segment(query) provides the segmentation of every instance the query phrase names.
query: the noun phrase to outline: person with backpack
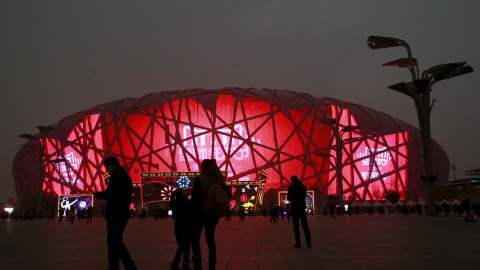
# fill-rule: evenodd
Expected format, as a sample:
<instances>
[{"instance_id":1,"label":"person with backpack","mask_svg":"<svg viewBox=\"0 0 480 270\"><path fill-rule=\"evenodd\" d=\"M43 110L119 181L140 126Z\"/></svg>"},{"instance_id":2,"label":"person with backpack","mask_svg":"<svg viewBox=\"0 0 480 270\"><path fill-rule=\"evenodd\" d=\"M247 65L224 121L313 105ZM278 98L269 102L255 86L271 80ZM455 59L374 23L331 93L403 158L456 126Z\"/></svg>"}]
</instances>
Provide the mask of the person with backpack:
<instances>
[{"instance_id":1,"label":"person with backpack","mask_svg":"<svg viewBox=\"0 0 480 270\"><path fill-rule=\"evenodd\" d=\"M215 159L204 159L200 165L201 174L197 176L194 182L191 198L191 206L193 219L192 224L191 241L193 257L192 258L194 270L202 270L201 258L200 239L203 228L205 227L205 235L209 253L209 270L215 270L216 261L215 228L219 221L219 218L225 215L229 206L229 200L232 196L232 191L222 180L222 175Z\"/></svg>"}]
</instances>

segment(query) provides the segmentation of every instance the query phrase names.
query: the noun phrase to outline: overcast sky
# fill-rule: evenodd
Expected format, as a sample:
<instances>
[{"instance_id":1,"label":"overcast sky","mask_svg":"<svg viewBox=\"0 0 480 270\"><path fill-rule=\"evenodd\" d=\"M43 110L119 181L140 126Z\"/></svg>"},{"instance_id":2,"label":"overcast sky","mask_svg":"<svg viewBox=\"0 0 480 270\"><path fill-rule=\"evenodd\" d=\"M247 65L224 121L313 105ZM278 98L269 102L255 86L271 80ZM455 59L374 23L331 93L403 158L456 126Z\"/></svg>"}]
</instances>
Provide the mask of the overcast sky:
<instances>
[{"instance_id":1,"label":"overcast sky","mask_svg":"<svg viewBox=\"0 0 480 270\"><path fill-rule=\"evenodd\" d=\"M25 140L17 137L23 133L37 134L36 125L51 125L68 116L96 105L128 97L139 97L149 93L190 88L254 87L305 92L318 97L330 97L360 104L385 113L418 127L414 104L411 98L388 89L388 85L411 80L408 70L391 67L381 67L383 63L407 56L406 51L400 47L372 51L365 42L370 34L398 38L408 41L422 71L438 64L467 61L476 72L435 84L431 95L436 101L431 114L432 136L446 150L452 165L457 165L456 178L465 177L464 171L480 167L480 105L480 36L477 31L480 27L480 1L220 1L0 1L0 107L1 141L0 166L4 176L0 178L0 202L6 202L9 197L16 197L11 169L14 157ZM452 170L450 180L454 178Z\"/></svg>"}]
</instances>

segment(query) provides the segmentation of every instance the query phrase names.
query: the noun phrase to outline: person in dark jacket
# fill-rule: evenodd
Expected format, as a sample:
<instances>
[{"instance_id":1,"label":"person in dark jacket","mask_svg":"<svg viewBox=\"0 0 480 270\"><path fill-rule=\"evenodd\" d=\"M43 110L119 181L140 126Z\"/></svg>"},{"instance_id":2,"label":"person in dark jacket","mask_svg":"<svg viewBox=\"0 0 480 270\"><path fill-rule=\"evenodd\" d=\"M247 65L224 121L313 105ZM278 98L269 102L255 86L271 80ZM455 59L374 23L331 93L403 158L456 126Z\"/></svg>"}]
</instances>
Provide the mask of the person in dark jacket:
<instances>
[{"instance_id":1,"label":"person in dark jacket","mask_svg":"<svg viewBox=\"0 0 480 270\"><path fill-rule=\"evenodd\" d=\"M191 200L192 214L193 218L192 223L192 233L191 238L192 252L193 254L192 259L195 270L202 270L201 258L200 239L202 230L205 226L205 235L209 253L209 269L211 270L215 269L216 261L216 248L214 236L215 236L215 228L219 221L218 217L206 214L204 210L204 203L211 183L215 182L220 185L226 192L228 197L231 198L232 194L231 190L222 180L220 171L215 159L207 159L202 161L200 168L201 174L196 177L192 191Z\"/></svg>"},{"instance_id":2,"label":"person in dark jacket","mask_svg":"<svg viewBox=\"0 0 480 270\"><path fill-rule=\"evenodd\" d=\"M300 235L299 228L299 219L301 223L304 231L306 242L308 247L311 247L311 237L307 221L306 212L306 204L305 199L307 194L306 187L303 183L299 181L298 177L294 175L290 179L292 184L288 189L287 199L291 204L291 208L293 225L296 244L295 243L294 247L301 247Z\"/></svg>"},{"instance_id":3,"label":"person in dark jacket","mask_svg":"<svg viewBox=\"0 0 480 270\"><path fill-rule=\"evenodd\" d=\"M132 193L132 179L121 165L116 157L107 157L104 161L104 166L109 174L108 185L105 191L95 193L96 198L106 200L106 208L105 217L107 220L107 238L108 254L109 270L115 270L119 269L119 260L121 260L127 270L136 270L137 268L128 251L123 242L122 236L130 216L130 208Z\"/></svg>"},{"instance_id":4,"label":"person in dark jacket","mask_svg":"<svg viewBox=\"0 0 480 270\"><path fill-rule=\"evenodd\" d=\"M181 187L173 192L170 199L169 204L175 217L174 230L177 243L178 247L173 261L171 264L171 270L178 270L180 269L178 265L181 259L183 253L183 261L181 269L186 270L191 269L189 268L190 236L190 226L191 222L189 202L188 201L185 193Z\"/></svg>"}]
</instances>

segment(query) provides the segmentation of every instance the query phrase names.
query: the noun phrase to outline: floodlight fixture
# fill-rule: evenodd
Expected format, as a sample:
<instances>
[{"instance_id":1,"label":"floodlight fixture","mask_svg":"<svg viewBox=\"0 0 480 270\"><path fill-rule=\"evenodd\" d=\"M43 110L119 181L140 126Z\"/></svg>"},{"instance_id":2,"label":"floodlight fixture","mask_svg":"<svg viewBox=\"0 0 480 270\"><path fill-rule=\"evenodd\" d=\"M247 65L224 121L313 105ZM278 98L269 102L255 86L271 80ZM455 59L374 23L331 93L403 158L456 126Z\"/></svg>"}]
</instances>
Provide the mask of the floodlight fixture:
<instances>
[{"instance_id":1,"label":"floodlight fixture","mask_svg":"<svg viewBox=\"0 0 480 270\"><path fill-rule=\"evenodd\" d=\"M329 125L334 125L338 124L337 120L333 118L327 118L325 119L320 120L317 122L323 123Z\"/></svg>"},{"instance_id":2,"label":"floodlight fixture","mask_svg":"<svg viewBox=\"0 0 480 270\"><path fill-rule=\"evenodd\" d=\"M325 153L315 153L316 156L326 158L333 158L336 164L337 161L336 157L333 155Z\"/></svg>"},{"instance_id":3,"label":"floodlight fixture","mask_svg":"<svg viewBox=\"0 0 480 270\"><path fill-rule=\"evenodd\" d=\"M471 73L475 70L470 66L463 66L453 71L445 77L448 79L459 76L470 73Z\"/></svg>"},{"instance_id":4,"label":"floodlight fixture","mask_svg":"<svg viewBox=\"0 0 480 270\"><path fill-rule=\"evenodd\" d=\"M432 75L436 75L436 74L448 72L457 68L464 66L467 63L465 62L458 62L456 63L442 64L431 67L428 70L427 68L427 73Z\"/></svg>"},{"instance_id":5,"label":"floodlight fixture","mask_svg":"<svg viewBox=\"0 0 480 270\"><path fill-rule=\"evenodd\" d=\"M372 49L379 49L393 47L401 46L405 46L406 43L403 40L395 38L388 37L374 36L369 36L367 40L367 45Z\"/></svg>"},{"instance_id":6,"label":"floodlight fixture","mask_svg":"<svg viewBox=\"0 0 480 270\"><path fill-rule=\"evenodd\" d=\"M383 66L389 66L402 68L409 67L415 66L417 65L417 59L415 58L410 59L408 58L402 58L383 64Z\"/></svg>"},{"instance_id":7,"label":"floodlight fixture","mask_svg":"<svg viewBox=\"0 0 480 270\"><path fill-rule=\"evenodd\" d=\"M30 140L34 140L36 141L37 139L38 138L30 134L22 134L18 136L21 138Z\"/></svg>"},{"instance_id":8,"label":"floodlight fixture","mask_svg":"<svg viewBox=\"0 0 480 270\"><path fill-rule=\"evenodd\" d=\"M398 83L390 86L388 88L396 91L409 96L413 98L417 95L425 93L428 88L431 81L431 79L422 79L418 80L413 80L415 81L405 83L405 82Z\"/></svg>"},{"instance_id":9,"label":"floodlight fixture","mask_svg":"<svg viewBox=\"0 0 480 270\"><path fill-rule=\"evenodd\" d=\"M473 68L469 66L463 66L467 63L465 62L459 62L457 63L453 63L438 65L435 66L430 68L426 71L424 76L428 76L436 81L438 81L448 79L469 73L473 72Z\"/></svg>"},{"instance_id":10,"label":"floodlight fixture","mask_svg":"<svg viewBox=\"0 0 480 270\"><path fill-rule=\"evenodd\" d=\"M353 126L349 125L351 126L345 126L342 130L342 132L352 132L361 128L357 126Z\"/></svg>"},{"instance_id":11,"label":"floodlight fixture","mask_svg":"<svg viewBox=\"0 0 480 270\"><path fill-rule=\"evenodd\" d=\"M50 126L46 127L48 126L37 126L37 129L39 129L41 133L42 132L44 134L46 134L50 132L51 131L55 130L55 127Z\"/></svg>"}]
</instances>

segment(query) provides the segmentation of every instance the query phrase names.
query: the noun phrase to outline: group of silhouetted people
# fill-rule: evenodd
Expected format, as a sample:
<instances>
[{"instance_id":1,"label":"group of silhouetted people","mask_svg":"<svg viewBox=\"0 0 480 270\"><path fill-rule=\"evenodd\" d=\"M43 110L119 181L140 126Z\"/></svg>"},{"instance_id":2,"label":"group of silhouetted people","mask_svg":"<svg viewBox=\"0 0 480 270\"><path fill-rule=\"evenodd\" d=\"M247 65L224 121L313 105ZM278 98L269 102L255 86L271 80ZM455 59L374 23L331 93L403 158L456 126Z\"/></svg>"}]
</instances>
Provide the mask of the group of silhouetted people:
<instances>
[{"instance_id":1,"label":"group of silhouetted people","mask_svg":"<svg viewBox=\"0 0 480 270\"><path fill-rule=\"evenodd\" d=\"M233 194L222 180L222 175L215 159L207 159L202 161L200 168L201 172L196 178L192 190L191 200L188 201L186 195L182 189L177 189L171 197L170 204L175 217L174 229L178 247L171 265L171 269L180 269L179 264L183 256L182 269L189 269L190 255L190 247L193 254L192 259L195 270L202 269L200 242L201 234L204 228L209 252L209 269L215 269L216 261L215 229L220 217L206 214L204 206L211 187L218 186L222 188L229 199ZM105 191L96 193L96 198L107 200L105 216L107 220L107 240L109 269L119 269L119 260L124 264L126 270L137 269L137 268L122 240L122 236L130 216L130 207L132 192L132 180L115 157L109 157L104 160L104 164L109 176L109 183Z\"/></svg>"},{"instance_id":2,"label":"group of silhouetted people","mask_svg":"<svg viewBox=\"0 0 480 270\"><path fill-rule=\"evenodd\" d=\"M171 195L170 204L175 220L174 227L175 235L178 247L175 253L170 269L189 269L190 257L190 247L192 251L192 259L194 270L202 270L200 240L201 234L204 228L209 253L208 258L209 270L215 269L216 259L215 229L221 215L211 214L211 193L213 189L222 191L228 204L233 192L222 180L222 174L214 159L206 159L201 162L200 173L195 179L190 200L189 202L183 189L179 188ZM117 158L109 157L104 160L104 166L108 173L108 185L104 192L96 192L95 197L106 200L105 218L107 219L107 239L109 270L118 269L121 260L127 270L133 270L137 268L122 240L123 233L130 217L130 208L132 193L132 179L120 164ZM311 247L311 238L306 216L306 187L296 176L292 176L287 196L293 224L295 243L294 247L301 247L299 226L301 222L307 246ZM228 210L223 215L228 214ZM275 210L271 212L276 214ZM179 266L181 261L181 268Z\"/></svg>"},{"instance_id":3,"label":"group of silhouetted people","mask_svg":"<svg viewBox=\"0 0 480 270\"><path fill-rule=\"evenodd\" d=\"M192 258L194 269L197 270L202 269L200 242L201 233L205 227L205 235L209 253L208 261L210 270L215 269L216 259L215 228L219 221L219 217L205 213L205 206L206 198L208 195L210 186L215 184L222 188L230 199L232 195L232 191L222 180L222 175L215 159L207 159L202 161L200 170L201 174L197 176L194 183L190 203L182 189L177 189L172 196L170 201L170 205L175 216L175 223L174 225L175 235L178 247L171 265L171 269L180 269L179 264L183 256L183 261L181 265L182 269L190 269L189 264L190 260L189 253L191 247L193 255Z\"/></svg>"}]
</instances>

